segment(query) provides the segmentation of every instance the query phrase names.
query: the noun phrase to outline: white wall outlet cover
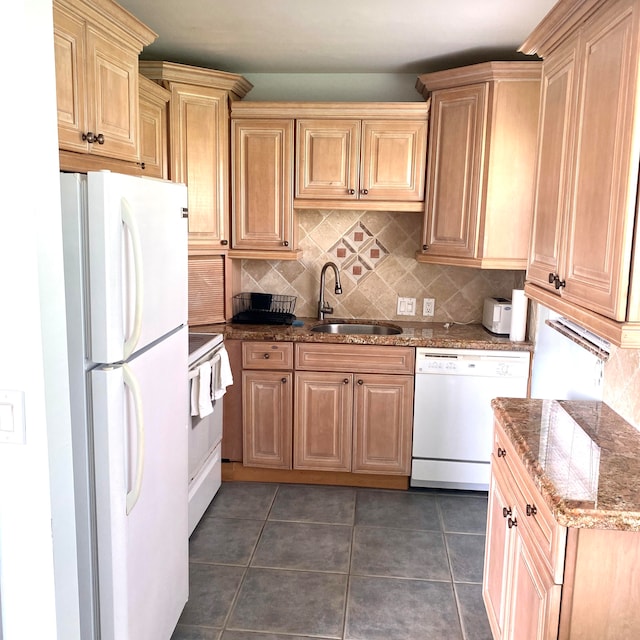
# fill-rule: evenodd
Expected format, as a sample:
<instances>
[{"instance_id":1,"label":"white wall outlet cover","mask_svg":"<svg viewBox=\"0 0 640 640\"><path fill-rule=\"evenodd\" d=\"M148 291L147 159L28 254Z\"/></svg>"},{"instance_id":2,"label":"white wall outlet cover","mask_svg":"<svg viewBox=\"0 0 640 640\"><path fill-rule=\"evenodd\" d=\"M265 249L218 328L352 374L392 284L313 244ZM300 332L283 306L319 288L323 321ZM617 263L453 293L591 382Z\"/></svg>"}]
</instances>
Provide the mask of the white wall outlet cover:
<instances>
[{"instance_id":1,"label":"white wall outlet cover","mask_svg":"<svg viewBox=\"0 0 640 640\"><path fill-rule=\"evenodd\" d=\"M431 298L424 298L423 303L423 316L430 317L434 316L435 308L435 299Z\"/></svg>"}]
</instances>

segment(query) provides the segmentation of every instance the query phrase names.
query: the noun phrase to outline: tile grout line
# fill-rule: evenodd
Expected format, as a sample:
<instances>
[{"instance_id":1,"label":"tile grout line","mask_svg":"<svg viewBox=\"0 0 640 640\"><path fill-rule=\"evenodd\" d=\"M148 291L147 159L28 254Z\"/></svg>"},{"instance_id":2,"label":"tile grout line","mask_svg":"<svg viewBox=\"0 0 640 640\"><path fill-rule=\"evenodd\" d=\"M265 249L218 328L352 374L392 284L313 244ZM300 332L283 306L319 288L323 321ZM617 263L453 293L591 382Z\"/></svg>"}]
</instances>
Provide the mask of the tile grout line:
<instances>
[{"instance_id":1,"label":"tile grout line","mask_svg":"<svg viewBox=\"0 0 640 640\"><path fill-rule=\"evenodd\" d=\"M224 620L221 630L219 638L227 631L227 626L237 603L239 595L246 578L248 571L251 567L251 564L268 519L269 513L270 513L279 491L281 485L277 484L274 494L268 509L267 510L259 533L254 544L253 549L248 560L247 564L244 568L242 575L235 593Z\"/></svg>"}]
</instances>

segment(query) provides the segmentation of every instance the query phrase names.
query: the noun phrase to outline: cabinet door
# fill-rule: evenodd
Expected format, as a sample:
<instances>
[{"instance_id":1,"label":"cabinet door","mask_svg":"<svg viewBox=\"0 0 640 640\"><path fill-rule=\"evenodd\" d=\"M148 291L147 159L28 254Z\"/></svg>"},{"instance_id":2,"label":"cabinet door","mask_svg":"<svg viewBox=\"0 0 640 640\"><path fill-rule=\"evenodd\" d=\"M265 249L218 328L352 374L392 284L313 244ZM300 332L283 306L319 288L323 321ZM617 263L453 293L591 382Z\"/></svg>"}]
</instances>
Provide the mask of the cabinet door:
<instances>
[{"instance_id":1,"label":"cabinet door","mask_svg":"<svg viewBox=\"0 0 640 640\"><path fill-rule=\"evenodd\" d=\"M413 377L375 374L360 374L355 374L353 463L352 472L410 475L411 457L411 443L413 412Z\"/></svg>"},{"instance_id":2,"label":"cabinet door","mask_svg":"<svg viewBox=\"0 0 640 640\"><path fill-rule=\"evenodd\" d=\"M427 123L423 121L363 121L362 126L362 147L360 177L360 198L365 200L416 201L424 200L424 184L425 176Z\"/></svg>"},{"instance_id":3,"label":"cabinet door","mask_svg":"<svg viewBox=\"0 0 640 640\"><path fill-rule=\"evenodd\" d=\"M224 250L228 243L228 135L227 131L229 118L226 92L218 89L176 83L171 86L172 95L170 112L171 180L187 184L189 205L189 251Z\"/></svg>"},{"instance_id":4,"label":"cabinet door","mask_svg":"<svg viewBox=\"0 0 640 640\"><path fill-rule=\"evenodd\" d=\"M144 167L144 176L168 179L168 154L167 143L168 117L168 102L170 98L170 93L158 85L143 76L139 76L140 92L139 108L140 114L140 161Z\"/></svg>"},{"instance_id":5,"label":"cabinet door","mask_svg":"<svg viewBox=\"0 0 640 640\"><path fill-rule=\"evenodd\" d=\"M625 320L630 268L632 239L635 214L640 144L634 129L634 119L637 107L639 33L640 13L635 3L627 0L606 4L600 16L584 26L580 44L580 75L581 81L579 107L575 123L578 128L576 141L575 176L568 230L566 286L562 295L568 300L616 320Z\"/></svg>"},{"instance_id":6,"label":"cabinet door","mask_svg":"<svg viewBox=\"0 0 640 640\"><path fill-rule=\"evenodd\" d=\"M233 192L232 221L233 249L262 250L294 250L293 231L293 150L294 120L282 120L237 120L233 122L232 133Z\"/></svg>"},{"instance_id":7,"label":"cabinet door","mask_svg":"<svg viewBox=\"0 0 640 640\"><path fill-rule=\"evenodd\" d=\"M545 59L543 70L541 102L542 106L538 153L535 210L527 276L531 281L546 288L554 289L553 282L548 281L555 275L563 273L565 267L561 263L562 244L564 240L570 175L570 155L573 142L573 114L575 110L576 86L576 58L577 36Z\"/></svg>"},{"instance_id":8,"label":"cabinet door","mask_svg":"<svg viewBox=\"0 0 640 640\"><path fill-rule=\"evenodd\" d=\"M244 371L242 377L243 403L243 464L247 466L291 469L292 449L292 376L291 372L271 371Z\"/></svg>"},{"instance_id":9,"label":"cabinet door","mask_svg":"<svg viewBox=\"0 0 640 640\"><path fill-rule=\"evenodd\" d=\"M340 373L296 372L294 442L294 468L337 471L351 471L353 395L353 375Z\"/></svg>"},{"instance_id":10,"label":"cabinet door","mask_svg":"<svg viewBox=\"0 0 640 640\"><path fill-rule=\"evenodd\" d=\"M485 551L483 583L483 598L493 635L496 640L503 638L506 608L508 570L510 557L509 532L507 525L507 519L512 513L514 502L510 491L501 475L496 469L497 465L493 462L489 493L487 520L487 531Z\"/></svg>"},{"instance_id":11,"label":"cabinet door","mask_svg":"<svg viewBox=\"0 0 640 640\"><path fill-rule=\"evenodd\" d=\"M459 88L436 91L432 95L431 120L431 130L429 144L429 170L427 182L426 223L423 239L423 249L431 255L444 255L452 257L475 257L477 250L479 203L487 104L487 84L483 83Z\"/></svg>"},{"instance_id":12,"label":"cabinet door","mask_svg":"<svg viewBox=\"0 0 640 640\"><path fill-rule=\"evenodd\" d=\"M357 199L360 144L360 120L323 120L296 120L296 177L295 198L314 198Z\"/></svg>"},{"instance_id":13,"label":"cabinet door","mask_svg":"<svg viewBox=\"0 0 640 640\"><path fill-rule=\"evenodd\" d=\"M89 151L98 155L136 162L138 158L138 51L123 46L114 39L88 24L86 37L87 55L87 71L88 125L94 133L104 135L104 144L92 143Z\"/></svg>"},{"instance_id":14,"label":"cabinet door","mask_svg":"<svg viewBox=\"0 0 640 640\"><path fill-rule=\"evenodd\" d=\"M526 539L515 526L510 533L513 539L514 552L512 559L512 570L508 619L508 630L504 637L510 640L555 640L558 636L559 611L562 586L554 584L553 579L531 550L532 548Z\"/></svg>"},{"instance_id":15,"label":"cabinet door","mask_svg":"<svg viewBox=\"0 0 640 640\"><path fill-rule=\"evenodd\" d=\"M86 56L84 35L85 31L85 21L70 15L54 4L53 8L54 24L54 37L59 148L71 151L86 152L89 144L82 140L82 133L86 131L86 87L85 76Z\"/></svg>"}]
</instances>

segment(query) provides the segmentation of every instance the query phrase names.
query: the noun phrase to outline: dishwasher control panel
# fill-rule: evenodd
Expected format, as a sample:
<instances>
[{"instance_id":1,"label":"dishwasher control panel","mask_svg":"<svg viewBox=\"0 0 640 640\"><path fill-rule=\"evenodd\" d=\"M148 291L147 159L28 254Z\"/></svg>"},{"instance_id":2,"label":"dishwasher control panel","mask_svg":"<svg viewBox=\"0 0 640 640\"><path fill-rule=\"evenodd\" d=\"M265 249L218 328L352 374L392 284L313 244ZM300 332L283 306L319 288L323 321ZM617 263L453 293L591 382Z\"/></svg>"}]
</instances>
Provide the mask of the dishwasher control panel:
<instances>
[{"instance_id":1,"label":"dishwasher control panel","mask_svg":"<svg viewBox=\"0 0 640 640\"><path fill-rule=\"evenodd\" d=\"M416 353L416 374L449 375L467 375L498 377L527 377L529 373L529 352L469 350L453 350L430 348L417 348Z\"/></svg>"}]
</instances>

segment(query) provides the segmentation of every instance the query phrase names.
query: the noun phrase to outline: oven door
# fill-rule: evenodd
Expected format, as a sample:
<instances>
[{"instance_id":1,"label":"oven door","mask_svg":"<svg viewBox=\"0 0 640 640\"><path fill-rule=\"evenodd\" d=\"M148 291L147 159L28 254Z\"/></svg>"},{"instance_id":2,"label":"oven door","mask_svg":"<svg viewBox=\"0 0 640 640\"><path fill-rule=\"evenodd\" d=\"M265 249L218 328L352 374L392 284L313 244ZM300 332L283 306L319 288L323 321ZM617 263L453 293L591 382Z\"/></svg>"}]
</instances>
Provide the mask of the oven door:
<instances>
[{"instance_id":1,"label":"oven door","mask_svg":"<svg viewBox=\"0 0 640 640\"><path fill-rule=\"evenodd\" d=\"M218 490L221 483L221 444L223 429L223 399L213 400L213 412L203 417L196 415L190 415L188 444L189 504L189 535L190 535ZM216 352L212 351L191 366L190 375L193 385L193 380L197 375L199 367L203 362L212 361L212 367L219 366L220 359L216 357Z\"/></svg>"}]
</instances>

